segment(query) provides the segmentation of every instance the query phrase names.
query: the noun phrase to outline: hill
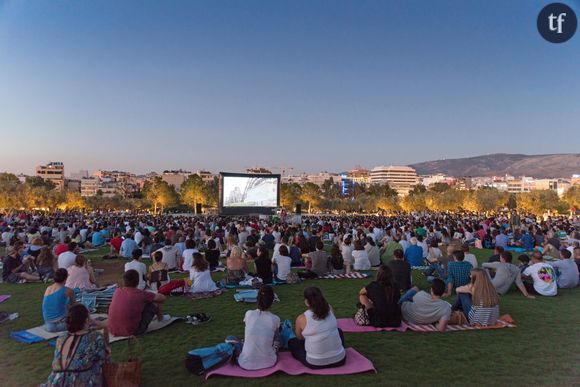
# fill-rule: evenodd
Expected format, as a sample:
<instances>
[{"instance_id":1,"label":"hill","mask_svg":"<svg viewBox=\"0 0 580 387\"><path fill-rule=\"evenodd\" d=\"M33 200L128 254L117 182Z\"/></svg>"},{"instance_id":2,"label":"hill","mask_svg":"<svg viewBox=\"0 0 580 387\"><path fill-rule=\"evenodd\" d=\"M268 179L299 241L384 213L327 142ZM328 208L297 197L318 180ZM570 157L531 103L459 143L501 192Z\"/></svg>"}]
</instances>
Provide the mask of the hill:
<instances>
[{"instance_id":1,"label":"hill","mask_svg":"<svg viewBox=\"0 0 580 387\"><path fill-rule=\"evenodd\" d=\"M518 176L529 176L537 178L569 178L574 174L580 174L580 154L559 154L537 155L511 154L498 153L487 155L465 158L428 161L411 165L419 175L442 173L457 177L472 176L499 176L507 174Z\"/></svg>"}]
</instances>

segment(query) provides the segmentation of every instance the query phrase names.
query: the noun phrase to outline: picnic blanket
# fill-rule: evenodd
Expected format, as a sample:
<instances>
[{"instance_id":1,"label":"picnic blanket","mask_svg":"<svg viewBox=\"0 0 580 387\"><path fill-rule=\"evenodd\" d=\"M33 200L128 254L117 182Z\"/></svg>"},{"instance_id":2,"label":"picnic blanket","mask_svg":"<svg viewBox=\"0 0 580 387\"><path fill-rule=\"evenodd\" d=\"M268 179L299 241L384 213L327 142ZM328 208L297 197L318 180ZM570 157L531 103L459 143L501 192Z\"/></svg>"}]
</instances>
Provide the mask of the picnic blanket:
<instances>
[{"instance_id":1,"label":"picnic blanket","mask_svg":"<svg viewBox=\"0 0 580 387\"><path fill-rule=\"evenodd\" d=\"M0 295L0 303L4 302L5 301L11 297L11 295Z\"/></svg>"},{"instance_id":2,"label":"picnic blanket","mask_svg":"<svg viewBox=\"0 0 580 387\"><path fill-rule=\"evenodd\" d=\"M391 331L404 332L408 331L419 332L439 332L435 325L431 324L414 324L406 322L402 322L401 326L395 328L389 327L380 328L369 326L360 326L356 324L352 318L337 318L338 327L347 333L362 333L386 331ZM465 331L509 328L515 328L516 326L510 315L502 315L495 325L491 326L473 326L468 324L458 325L447 325L447 332Z\"/></svg>"},{"instance_id":3,"label":"picnic blanket","mask_svg":"<svg viewBox=\"0 0 580 387\"><path fill-rule=\"evenodd\" d=\"M61 335L64 332L49 332L44 329L44 325L36 327L26 330L13 332L9 335L14 339L20 342L30 344L41 342L54 339ZM172 317L171 319L161 322L155 319L150 323L146 333L161 329L180 319L179 317ZM92 314L90 318L97 320L106 321L108 315L104 314ZM110 335L109 342L121 341L129 338L129 336L125 337Z\"/></svg>"},{"instance_id":4,"label":"picnic blanket","mask_svg":"<svg viewBox=\"0 0 580 387\"><path fill-rule=\"evenodd\" d=\"M345 375L361 373L372 371L376 373L374 366L371 361L352 348L346 348L346 364L340 367L321 369L310 369L292 357L291 353L287 352L282 352L278 354L278 361L273 367L265 369L251 371L243 369L236 364L229 362L218 368L207 373L206 380L213 376L219 375L224 376L250 378L254 378L265 377L280 371L293 376L305 374L318 375Z\"/></svg>"},{"instance_id":5,"label":"picnic blanket","mask_svg":"<svg viewBox=\"0 0 580 387\"><path fill-rule=\"evenodd\" d=\"M353 318L337 318L338 327L344 332L349 333L361 333L372 332L389 331L393 331L404 332L409 329L407 325L403 322L399 327L381 327L365 326L361 326L356 324Z\"/></svg>"},{"instance_id":6,"label":"picnic blanket","mask_svg":"<svg viewBox=\"0 0 580 387\"><path fill-rule=\"evenodd\" d=\"M257 300L259 289L249 289L247 290L236 290L236 293L234 294L234 298L236 302L240 302L253 303L257 302ZM274 302L280 302L279 296L275 293L274 294Z\"/></svg>"},{"instance_id":7,"label":"picnic blanket","mask_svg":"<svg viewBox=\"0 0 580 387\"><path fill-rule=\"evenodd\" d=\"M226 292L222 289L217 289L217 290L210 292L206 292L190 293L186 295L188 297L194 300L200 299L213 298L218 296Z\"/></svg>"},{"instance_id":8,"label":"picnic blanket","mask_svg":"<svg viewBox=\"0 0 580 387\"><path fill-rule=\"evenodd\" d=\"M370 274L357 272L351 272L353 273L345 274L329 274L322 276L317 277L317 279L361 279L368 278Z\"/></svg>"}]
</instances>

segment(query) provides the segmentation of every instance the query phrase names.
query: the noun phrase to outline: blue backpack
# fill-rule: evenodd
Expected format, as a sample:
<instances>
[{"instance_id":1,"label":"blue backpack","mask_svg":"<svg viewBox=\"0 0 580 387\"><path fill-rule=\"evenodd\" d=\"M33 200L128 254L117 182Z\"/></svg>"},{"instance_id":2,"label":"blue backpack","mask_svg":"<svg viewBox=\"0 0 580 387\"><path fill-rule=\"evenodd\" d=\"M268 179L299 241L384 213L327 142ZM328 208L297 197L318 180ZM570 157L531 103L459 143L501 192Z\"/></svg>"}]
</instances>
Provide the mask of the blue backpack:
<instances>
[{"instance_id":1,"label":"blue backpack","mask_svg":"<svg viewBox=\"0 0 580 387\"><path fill-rule=\"evenodd\" d=\"M202 375L207 371L223 364L230 360L234 352L235 346L231 343L226 342L218 344L212 347L201 348L192 350L187 353L185 363L186 368L192 373L198 375Z\"/></svg>"}]
</instances>

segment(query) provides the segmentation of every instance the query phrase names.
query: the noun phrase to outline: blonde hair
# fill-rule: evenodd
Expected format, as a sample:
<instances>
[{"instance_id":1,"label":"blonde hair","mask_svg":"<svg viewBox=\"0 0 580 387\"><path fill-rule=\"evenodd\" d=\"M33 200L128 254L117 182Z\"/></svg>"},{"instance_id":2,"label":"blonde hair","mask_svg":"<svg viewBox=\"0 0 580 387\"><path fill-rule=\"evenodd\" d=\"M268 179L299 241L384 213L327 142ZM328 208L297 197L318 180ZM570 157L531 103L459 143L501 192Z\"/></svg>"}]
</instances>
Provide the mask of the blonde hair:
<instances>
[{"instance_id":1,"label":"blonde hair","mask_svg":"<svg viewBox=\"0 0 580 387\"><path fill-rule=\"evenodd\" d=\"M242 259L243 251L239 246L233 246L230 255L231 260L232 259Z\"/></svg>"},{"instance_id":2,"label":"blonde hair","mask_svg":"<svg viewBox=\"0 0 580 387\"><path fill-rule=\"evenodd\" d=\"M474 306L489 307L493 307L499 304L499 298L495 288L485 272L479 268L471 269L472 298L472 303Z\"/></svg>"}]
</instances>

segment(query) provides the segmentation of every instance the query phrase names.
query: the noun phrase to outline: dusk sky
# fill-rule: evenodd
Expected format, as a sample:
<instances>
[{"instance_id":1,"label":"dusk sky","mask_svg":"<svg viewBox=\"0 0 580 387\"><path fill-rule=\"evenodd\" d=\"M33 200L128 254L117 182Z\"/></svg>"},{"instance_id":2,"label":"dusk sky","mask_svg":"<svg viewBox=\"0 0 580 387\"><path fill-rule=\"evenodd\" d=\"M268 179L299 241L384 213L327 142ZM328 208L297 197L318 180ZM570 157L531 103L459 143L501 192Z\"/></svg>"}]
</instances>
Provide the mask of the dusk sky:
<instances>
[{"instance_id":1,"label":"dusk sky","mask_svg":"<svg viewBox=\"0 0 580 387\"><path fill-rule=\"evenodd\" d=\"M53 161L64 161L67 175L80 169L120 169L138 173L168 169L241 171L250 166L292 166L295 172L344 171L358 165L400 164L501 152L534 154L580 153L580 30L566 44L547 43L536 30L536 16L549 1L521 0L323 1L119 0L77 1L51 0L0 0L0 171L33 173L35 165ZM580 1L565 1L580 16Z\"/></svg>"}]
</instances>

